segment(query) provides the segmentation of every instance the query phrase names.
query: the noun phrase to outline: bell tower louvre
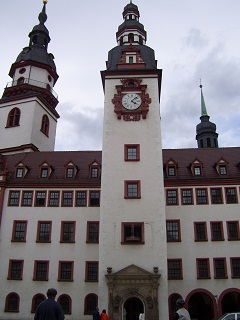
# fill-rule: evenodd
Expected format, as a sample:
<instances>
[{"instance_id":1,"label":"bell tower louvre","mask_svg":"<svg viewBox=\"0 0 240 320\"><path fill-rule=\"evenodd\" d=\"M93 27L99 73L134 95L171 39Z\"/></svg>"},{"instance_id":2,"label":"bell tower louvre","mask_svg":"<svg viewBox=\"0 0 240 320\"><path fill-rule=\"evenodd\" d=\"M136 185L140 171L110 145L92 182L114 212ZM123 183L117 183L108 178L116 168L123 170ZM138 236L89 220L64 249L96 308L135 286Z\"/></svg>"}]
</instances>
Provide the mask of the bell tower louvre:
<instances>
[{"instance_id":1,"label":"bell tower louvre","mask_svg":"<svg viewBox=\"0 0 240 320\"><path fill-rule=\"evenodd\" d=\"M54 149L57 119L59 118L56 108L58 101L58 97L53 88L58 78L53 54L48 53L48 45L50 41L49 32L45 25L47 19L46 8L47 0L44 0L42 10L38 16L39 24L35 26L29 34L30 41L28 46L24 47L11 67L9 74L13 81L7 83L0 101L0 133L1 137L0 144L0 153L7 154L30 151L53 151Z\"/></svg>"}]
</instances>

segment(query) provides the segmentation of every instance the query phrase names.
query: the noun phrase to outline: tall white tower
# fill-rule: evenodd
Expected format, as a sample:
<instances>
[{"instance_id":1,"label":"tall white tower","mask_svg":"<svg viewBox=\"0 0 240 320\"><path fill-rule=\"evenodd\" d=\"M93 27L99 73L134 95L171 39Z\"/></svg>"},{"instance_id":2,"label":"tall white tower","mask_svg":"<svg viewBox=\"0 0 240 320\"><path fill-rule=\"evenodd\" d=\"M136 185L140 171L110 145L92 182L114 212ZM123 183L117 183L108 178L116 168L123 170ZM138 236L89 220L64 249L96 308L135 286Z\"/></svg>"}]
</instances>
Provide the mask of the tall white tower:
<instances>
[{"instance_id":1,"label":"tall white tower","mask_svg":"<svg viewBox=\"0 0 240 320\"><path fill-rule=\"evenodd\" d=\"M102 162L99 259L99 306L107 306L110 317L114 319L138 320L139 314L144 312L146 319L166 319L168 314L167 265L165 204L164 196L162 154L160 111L159 103L160 99L161 79L162 71L158 69L153 50L146 45L146 32L143 25L139 21L139 14L138 7L131 2L124 8L123 16L124 21L119 27L116 34L118 46L109 51L107 69L101 73L105 95Z\"/></svg>"},{"instance_id":2,"label":"tall white tower","mask_svg":"<svg viewBox=\"0 0 240 320\"><path fill-rule=\"evenodd\" d=\"M55 109L58 103L58 98L53 88L58 78L54 61L54 56L46 50L50 41L49 32L45 25L47 19L46 10L46 0L44 0L43 8L38 18L39 22L29 34L30 41L29 46L24 48L12 65L9 74L12 79L11 83L8 83L0 100L0 152L4 154L31 151L53 151L54 149L57 119L60 117Z\"/></svg>"}]
</instances>

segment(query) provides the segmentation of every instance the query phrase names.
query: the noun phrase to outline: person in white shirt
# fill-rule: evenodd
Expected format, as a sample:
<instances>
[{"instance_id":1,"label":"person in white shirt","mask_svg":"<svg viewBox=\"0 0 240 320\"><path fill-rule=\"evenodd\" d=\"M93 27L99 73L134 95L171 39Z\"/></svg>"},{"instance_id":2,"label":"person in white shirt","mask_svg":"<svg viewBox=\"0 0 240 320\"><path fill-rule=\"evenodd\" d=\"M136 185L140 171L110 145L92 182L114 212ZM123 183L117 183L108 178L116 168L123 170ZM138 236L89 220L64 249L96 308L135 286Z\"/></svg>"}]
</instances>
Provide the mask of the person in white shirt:
<instances>
[{"instance_id":1,"label":"person in white shirt","mask_svg":"<svg viewBox=\"0 0 240 320\"><path fill-rule=\"evenodd\" d=\"M176 301L176 305L178 309L176 313L174 315L174 320L191 320L189 312L184 308L185 301L183 299L179 299Z\"/></svg>"}]
</instances>

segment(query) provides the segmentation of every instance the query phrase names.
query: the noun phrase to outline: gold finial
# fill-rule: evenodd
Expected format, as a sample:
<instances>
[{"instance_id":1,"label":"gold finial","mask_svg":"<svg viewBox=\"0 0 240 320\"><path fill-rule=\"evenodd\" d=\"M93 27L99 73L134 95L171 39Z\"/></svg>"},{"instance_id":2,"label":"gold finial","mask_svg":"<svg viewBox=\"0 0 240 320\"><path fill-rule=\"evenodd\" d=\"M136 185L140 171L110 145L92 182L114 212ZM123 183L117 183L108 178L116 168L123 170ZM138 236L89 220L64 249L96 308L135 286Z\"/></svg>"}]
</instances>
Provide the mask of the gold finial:
<instances>
[{"instance_id":1,"label":"gold finial","mask_svg":"<svg viewBox=\"0 0 240 320\"><path fill-rule=\"evenodd\" d=\"M45 5L48 1L49 0L43 0L43 2Z\"/></svg>"}]
</instances>

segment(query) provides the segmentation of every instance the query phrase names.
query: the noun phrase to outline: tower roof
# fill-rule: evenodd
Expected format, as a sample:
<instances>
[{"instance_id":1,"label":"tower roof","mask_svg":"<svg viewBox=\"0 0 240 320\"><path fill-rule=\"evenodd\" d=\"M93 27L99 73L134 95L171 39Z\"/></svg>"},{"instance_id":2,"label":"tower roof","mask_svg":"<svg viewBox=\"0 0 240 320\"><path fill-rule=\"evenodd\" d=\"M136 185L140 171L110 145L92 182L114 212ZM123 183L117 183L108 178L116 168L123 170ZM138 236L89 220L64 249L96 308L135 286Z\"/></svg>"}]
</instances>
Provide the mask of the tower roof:
<instances>
[{"instance_id":1,"label":"tower roof","mask_svg":"<svg viewBox=\"0 0 240 320\"><path fill-rule=\"evenodd\" d=\"M42 10L38 16L39 24L35 25L32 30L29 34L30 41L29 42L29 46L24 48L18 56L14 64L24 61L31 61L43 64L52 68L56 73L56 66L54 62L54 58L53 54L47 52L48 45L51 39L50 40L49 32L45 25L46 20L47 22L46 5L47 1L45 0L43 2L43 6ZM10 71L10 77L13 70L12 71L12 67Z\"/></svg>"},{"instance_id":2,"label":"tower roof","mask_svg":"<svg viewBox=\"0 0 240 320\"><path fill-rule=\"evenodd\" d=\"M196 127L196 139L198 143L198 147L200 148L207 147L211 147L215 148L218 147L218 142L217 137L218 139L218 133L216 133L216 124L209 121L210 117L207 113L204 97L202 89L202 85L200 83L201 95L201 115L200 119L201 121Z\"/></svg>"}]
</instances>

